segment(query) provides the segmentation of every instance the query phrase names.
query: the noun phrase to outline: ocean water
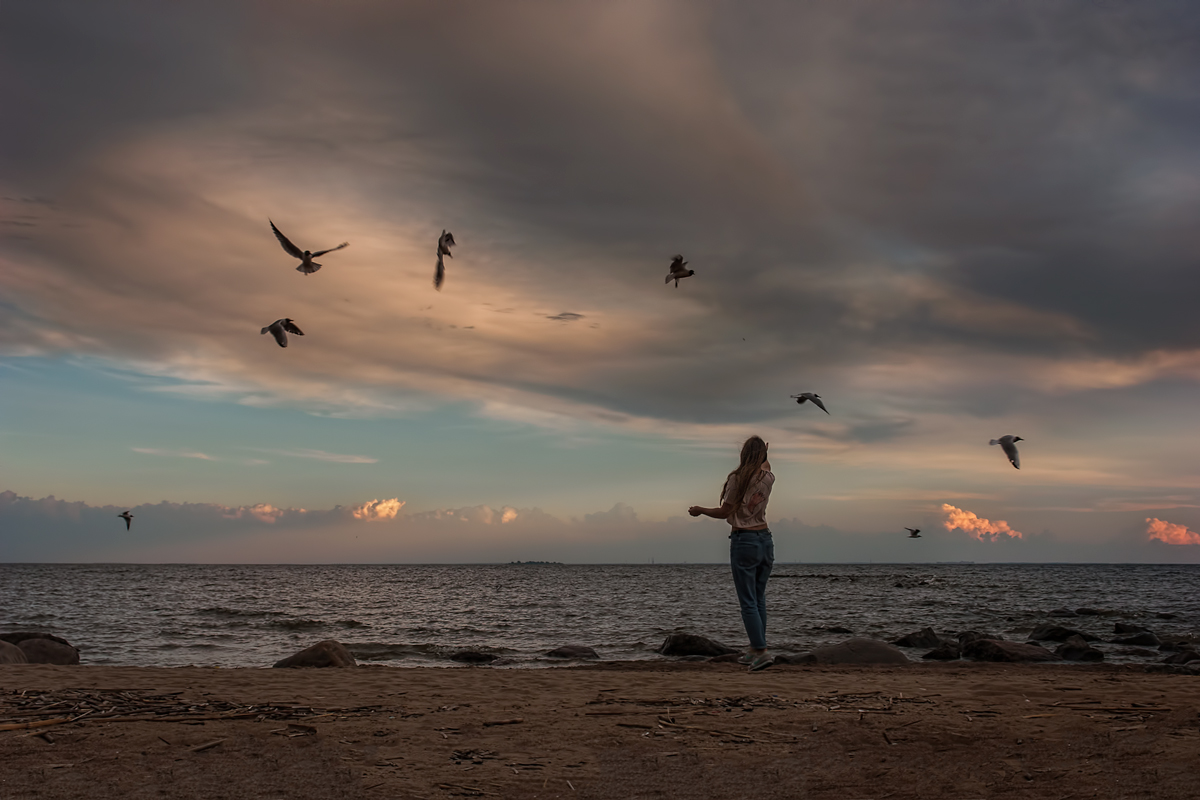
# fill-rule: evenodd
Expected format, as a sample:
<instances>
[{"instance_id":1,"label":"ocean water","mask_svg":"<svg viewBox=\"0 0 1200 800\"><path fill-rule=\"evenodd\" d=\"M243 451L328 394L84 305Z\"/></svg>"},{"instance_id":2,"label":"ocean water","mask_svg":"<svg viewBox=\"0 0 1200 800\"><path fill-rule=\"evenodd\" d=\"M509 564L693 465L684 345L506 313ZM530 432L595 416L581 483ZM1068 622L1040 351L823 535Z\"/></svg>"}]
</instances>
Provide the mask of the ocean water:
<instances>
[{"instance_id":1,"label":"ocean water","mask_svg":"<svg viewBox=\"0 0 1200 800\"><path fill-rule=\"evenodd\" d=\"M420 566L58 565L0 564L0 632L39 630L62 636L77 646L86 664L161 666L203 665L266 666L324 638L344 642L360 661L405 666L459 666L447 657L459 649L477 649L501 655L500 665L514 667L552 666L543 653L567 643L591 646L606 660L651 659L664 637L675 630L699 633L741 648L745 641L727 565L536 565ZM1021 640L1036 624L1052 621L1109 639L1116 621L1138 623L1161 634L1200 634L1200 565L1032 565L1028 564L808 565L777 563L768 591L769 639L773 650L796 652L849 638L835 627L887 641L929 625L940 633L979 630ZM1051 619L1046 613L1059 607L1103 609L1106 615ZM1101 644L1111 662L1145 660L1116 654L1117 646Z\"/></svg>"}]
</instances>

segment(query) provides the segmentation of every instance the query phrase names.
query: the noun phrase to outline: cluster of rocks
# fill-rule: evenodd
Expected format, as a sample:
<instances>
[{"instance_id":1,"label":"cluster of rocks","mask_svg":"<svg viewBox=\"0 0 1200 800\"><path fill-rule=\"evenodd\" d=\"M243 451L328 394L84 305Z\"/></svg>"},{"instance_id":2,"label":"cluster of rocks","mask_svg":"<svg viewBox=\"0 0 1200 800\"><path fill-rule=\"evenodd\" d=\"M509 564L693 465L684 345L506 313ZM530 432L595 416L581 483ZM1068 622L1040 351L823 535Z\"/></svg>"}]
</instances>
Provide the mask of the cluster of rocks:
<instances>
[{"instance_id":1,"label":"cluster of rocks","mask_svg":"<svg viewBox=\"0 0 1200 800\"><path fill-rule=\"evenodd\" d=\"M354 657L344 645L334 640L325 640L277 662L272 667L279 668L300 668L353 667L358 665ZM546 658L564 660L594 660L600 658L595 650L584 646L564 646L545 653ZM496 654L476 649L464 649L450 654L449 659L456 662L474 665L493 664L502 658Z\"/></svg>"},{"instance_id":2,"label":"cluster of rocks","mask_svg":"<svg viewBox=\"0 0 1200 800\"><path fill-rule=\"evenodd\" d=\"M79 651L66 640L44 632L13 632L0 635L0 664L33 664L76 665L80 663Z\"/></svg>"}]
</instances>

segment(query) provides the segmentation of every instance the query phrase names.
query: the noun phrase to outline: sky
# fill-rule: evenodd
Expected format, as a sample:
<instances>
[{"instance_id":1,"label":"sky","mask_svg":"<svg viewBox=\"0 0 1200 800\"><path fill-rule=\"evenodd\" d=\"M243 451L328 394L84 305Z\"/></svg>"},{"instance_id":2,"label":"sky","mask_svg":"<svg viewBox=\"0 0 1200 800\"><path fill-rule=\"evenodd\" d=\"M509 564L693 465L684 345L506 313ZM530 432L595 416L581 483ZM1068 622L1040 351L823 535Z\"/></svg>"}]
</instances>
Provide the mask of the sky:
<instances>
[{"instance_id":1,"label":"sky","mask_svg":"<svg viewBox=\"0 0 1200 800\"><path fill-rule=\"evenodd\" d=\"M41 2L2 7L0 15L0 561L288 562L723 561L726 525L685 515L689 505L713 505L746 436L766 438L777 480L768 511L781 561L1088 561L1200 563L1200 226L1200 9L1190 2L666 2L311 2ZM271 234L269 219L304 250L351 243L306 277ZM437 237L449 229L457 240L441 292L432 287ZM283 350L258 330L285 316L306 332ZM1022 436L1019 471L988 441L1006 434ZM696 271L676 287L663 281L676 252ZM788 397L818 391L830 414Z\"/></svg>"}]
</instances>

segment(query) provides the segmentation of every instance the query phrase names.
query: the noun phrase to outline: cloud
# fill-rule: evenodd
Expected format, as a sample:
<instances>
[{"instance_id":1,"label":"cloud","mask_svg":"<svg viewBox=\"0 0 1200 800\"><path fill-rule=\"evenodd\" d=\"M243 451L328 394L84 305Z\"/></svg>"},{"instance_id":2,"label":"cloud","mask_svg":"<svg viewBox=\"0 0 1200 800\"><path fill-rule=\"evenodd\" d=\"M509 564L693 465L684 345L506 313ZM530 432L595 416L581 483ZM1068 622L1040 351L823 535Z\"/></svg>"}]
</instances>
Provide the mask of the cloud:
<instances>
[{"instance_id":1,"label":"cloud","mask_svg":"<svg viewBox=\"0 0 1200 800\"><path fill-rule=\"evenodd\" d=\"M561 312L559 314L545 317L548 319L558 321L571 322L583 319L584 315L572 312Z\"/></svg>"},{"instance_id":2,"label":"cloud","mask_svg":"<svg viewBox=\"0 0 1200 800\"><path fill-rule=\"evenodd\" d=\"M583 520L585 524L626 525L634 525L639 521L635 510L624 503L617 503L608 511L585 514Z\"/></svg>"},{"instance_id":3,"label":"cloud","mask_svg":"<svg viewBox=\"0 0 1200 800\"><path fill-rule=\"evenodd\" d=\"M219 459L200 452L184 450L176 450L152 448L132 447L130 449L135 452L149 455L173 457L196 459L210 461L214 461Z\"/></svg>"},{"instance_id":4,"label":"cloud","mask_svg":"<svg viewBox=\"0 0 1200 800\"><path fill-rule=\"evenodd\" d=\"M373 500L351 508L351 516L355 519L374 521L394 519L405 504L396 498L385 500Z\"/></svg>"},{"instance_id":5,"label":"cloud","mask_svg":"<svg viewBox=\"0 0 1200 800\"><path fill-rule=\"evenodd\" d=\"M1019 532L1012 529L1006 521L999 520L994 523L987 519L978 517L975 513L961 509L949 504L942 504L942 512L948 516L943 524L947 531L958 529L971 534L980 541L996 542L1001 536L1010 539L1020 539L1024 536Z\"/></svg>"},{"instance_id":6,"label":"cloud","mask_svg":"<svg viewBox=\"0 0 1200 800\"><path fill-rule=\"evenodd\" d=\"M287 457L309 459L335 463L354 464L373 464L378 463L379 459L367 456L330 453L325 451L313 449L292 449L288 450L255 448L257 452L270 453Z\"/></svg>"},{"instance_id":7,"label":"cloud","mask_svg":"<svg viewBox=\"0 0 1200 800\"><path fill-rule=\"evenodd\" d=\"M1146 518L1147 527L1146 534L1148 540L1161 542L1172 545L1200 545L1200 533L1191 530L1186 526L1172 523L1155 518Z\"/></svg>"}]
</instances>

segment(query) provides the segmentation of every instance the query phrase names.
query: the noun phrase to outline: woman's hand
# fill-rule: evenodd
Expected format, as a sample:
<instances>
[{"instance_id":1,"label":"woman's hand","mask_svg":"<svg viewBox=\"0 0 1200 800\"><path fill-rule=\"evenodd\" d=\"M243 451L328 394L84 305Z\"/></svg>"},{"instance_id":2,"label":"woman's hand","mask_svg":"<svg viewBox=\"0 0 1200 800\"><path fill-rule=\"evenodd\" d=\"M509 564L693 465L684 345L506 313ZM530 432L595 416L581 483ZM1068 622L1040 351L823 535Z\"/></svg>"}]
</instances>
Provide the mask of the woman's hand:
<instances>
[{"instance_id":1,"label":"woman's hand","mask_svg":"<svg viewBox=\"0 0 1200 800\"><path fill-rule=\"evenodd\" d=\"M701 507L697 506L693 506L688 509L688 513L693 517L700 516L705 510Z\"/></svg>"},{"instance_id":2,"label":"woman's hand","mask_svg":"<svg viewBox=\"0 0 1200 800\"><path fill-rule=\"evenodd\" d=\"M762 492L757 492L749 499L748 506L752 509L756 508L759 505L766 499L765 496Z\"/></svg>"}]
</instances>

